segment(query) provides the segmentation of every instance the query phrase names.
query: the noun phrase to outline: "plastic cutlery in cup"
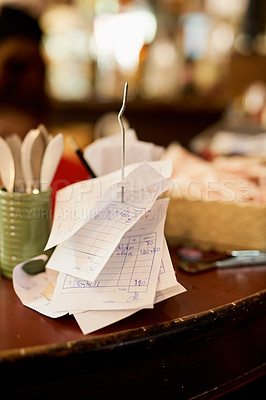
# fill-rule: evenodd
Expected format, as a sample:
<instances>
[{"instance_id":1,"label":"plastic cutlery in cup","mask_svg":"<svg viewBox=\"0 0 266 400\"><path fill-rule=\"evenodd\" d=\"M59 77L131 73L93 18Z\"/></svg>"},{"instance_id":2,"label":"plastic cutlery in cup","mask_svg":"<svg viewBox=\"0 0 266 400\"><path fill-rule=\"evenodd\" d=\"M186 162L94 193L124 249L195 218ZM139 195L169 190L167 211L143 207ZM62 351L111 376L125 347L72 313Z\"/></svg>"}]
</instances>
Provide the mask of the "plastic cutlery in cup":
<instances>
[{"instance_id":1,"label":"plastic cutlery in cup","mask_svg":"<svg viewBox=\"0 0 266 400\"><path fill-rule=\"evenodd\" d=\"M0 155L1 153L0 162L0 173L3 185L8 192L13 192L14 187L15 175L15 165L11 149L10 148L6 141L1 137L0 138Z\"/></svg>"},{"instance_id":2,"label":"plastic cutlery in cup","mask_svg":"<svg viewBox=\"0 0 266 400\"><path fill-rule=\"evenodd\" d=\"M6 141L8 144L11 150L13 157L15 165L15 174L14 191L22 192L25 190L24 183L21 166L21 147L22 141L20 137L16 134L13 134L6 137Z\"/></svg>"},{"instance_id":3,"label":"plastic cutlery in cup","mask_svg":"<svg viewBox=\"0 0 266 400\"><path fill-rule=\"evenodd\" d=\"M46 145L49 143L49 142L53 137L48 131L44 125L43 124L39 124L37 128L41 133L45 141Z\"/></svg>"},{"instance_id":4,"label":"plastic cutlery in cup","mask_svg":"<svg viewBox=\"0 0 266 400\"><path fill-rule=\"evenodd\" d=\"M21 164L22 172L25 184L25 190L28 194L32 192L34 183L32 167L31 163L32 151L35 142L38 138L40 135L40 131L37 129L31 129L26 135L22 143L21 148Z\"/></svg>"},{"instance_id":5,"label":"plastic cutlery in cup","mask_svg":"<svg viewBox=\"0 0 266 400\"><path fill-rule=\"evenodd\" d=\"M43 158L41 167L40 184L41 191L47 190L51 183L56 171L64 150L64 138L61 132L54 137L50 140L45 150Z\"/></svg>"},{"instance_id":6,"label":"plastic cutlery in cup","mask_svg":"<svg viewBox=\"0 0 266 400\"><path fill-rule=\"evenodd\" d=\"M47 144L46 139L43 135L41 131L37 129L40 133L36 138L33 143L32 145L31 156L31 165L33 181L33 189L40 189L40 181L41 167L42 161Z\"/></svg>"}]
</instances>

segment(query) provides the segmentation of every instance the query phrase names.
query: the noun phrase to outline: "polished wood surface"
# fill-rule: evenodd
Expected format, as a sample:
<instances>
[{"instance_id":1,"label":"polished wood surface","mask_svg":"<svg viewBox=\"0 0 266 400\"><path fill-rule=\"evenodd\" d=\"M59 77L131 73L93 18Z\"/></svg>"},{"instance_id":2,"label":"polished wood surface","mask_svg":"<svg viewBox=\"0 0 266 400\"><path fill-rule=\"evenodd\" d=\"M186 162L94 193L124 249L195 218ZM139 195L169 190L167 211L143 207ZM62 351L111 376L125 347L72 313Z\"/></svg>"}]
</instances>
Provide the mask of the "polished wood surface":
<instances>
[{"instance_id":1,"label":"polished wood surface","mask_svg":"<svg viewBox=\"0 0 266 400\"><path fill-rule=\"evenodd\" d=\"M124 320L84 337L73 317L69 316L56 319L50 319L22 305L13 290L12 282L1 277L0 282L0 375L8 381L15 375L21 384L27 394L43 388L45 378L47 390L61 391L68 399L68 394L73 393L75 385L82 385L88 380L91 394L108 395L111 388L100 384L102 378L112 386L112 393L119 388L126 388L130 381L135 382L131 393L137 393L135 385L144 385L143 394L159 393L178 395L180 399L188 399L206 392L203 398L213 398L219 393L225 392L265 374L266 346L266 266L254 266L220 270L216 269L193 275L187 274L179 269L176 249L171 249L171 255L179 282L188 290L184 293L157 304L153 310L143 310ZM23 374L27 368L33 379L26 378ZM54 373L57 379L51 378Z\"/></svg>"},{"instance_id":2,"label":"polished wood surface","mask_svg":"<svg viewBox=\"0 0 266 400\"><path fill-rule=\"evenodd\" d=\"M177 268L176 273L179 282L186 288L187 292L171 298L156 305L154 310L144 310L118 323L86 336L83 335L73 317L69 316L56 319L48 318L22 305L13 288L12 281L0 277L0 313L1 317L0 334L0 350L5 350L25 348L32 346L46 345L76 340L85 340L107 334L167 322L187 316L209 311L217 307L225 305L247 297L266 289L266 266L252 266L248 267L221 270L217 269L198 274L188 274ZM176 266L178 262L176 251L172 249L171 254Z\"/></svg>"}]
</instances>

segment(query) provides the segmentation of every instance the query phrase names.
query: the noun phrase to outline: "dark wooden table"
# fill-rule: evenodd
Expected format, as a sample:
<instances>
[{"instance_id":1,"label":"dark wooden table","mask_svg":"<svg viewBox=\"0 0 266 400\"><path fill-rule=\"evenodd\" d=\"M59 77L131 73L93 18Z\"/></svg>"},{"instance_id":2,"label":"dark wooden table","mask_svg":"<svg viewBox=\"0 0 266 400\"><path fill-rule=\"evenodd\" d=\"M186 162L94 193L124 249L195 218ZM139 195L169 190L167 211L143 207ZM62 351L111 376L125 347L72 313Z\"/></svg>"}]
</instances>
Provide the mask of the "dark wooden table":
<instances>
[{"instance_id":1,"label":"dark wooden table","mask_svg":"<svg viewBox=\"0 0 266 400\"><path fill-rule=\"evenodd\" d=\"M13 290L12 282L4 278L0 278L0 374L2 385L10 389L12 394L29 398L71 398L78 395L87 398L145 398L157 395L164 398L193 399L204 399L217 398L257 379L262 380L266 375L266 266L254 266L220 270L213 270L195 275L187 274L179 269L176 249L170 249L178 280L188 291L157 304L153 310L143 310L126 319L87 336L83 335L73 317L68 316L57 319L50 319L22 305Z\"/></svg>"}]
</instances>

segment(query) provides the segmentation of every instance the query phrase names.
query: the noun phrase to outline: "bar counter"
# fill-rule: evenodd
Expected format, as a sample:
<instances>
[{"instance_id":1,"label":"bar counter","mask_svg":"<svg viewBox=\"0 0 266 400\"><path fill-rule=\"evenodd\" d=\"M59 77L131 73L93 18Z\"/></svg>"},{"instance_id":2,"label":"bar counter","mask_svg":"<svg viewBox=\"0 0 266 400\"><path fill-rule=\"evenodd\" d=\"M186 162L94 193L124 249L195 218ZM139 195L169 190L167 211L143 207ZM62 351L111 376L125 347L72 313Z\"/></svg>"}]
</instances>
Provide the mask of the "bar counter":
<instances>
[{"instance_id":1,"label":"bar counter","mask_svg":"<svg viewBox=\"0 0 266 400\"><path fill-rule=\"evenodd\" d=\"M4 278L0 278L0 372L2 387L12 388L12 393L29 398L71 398L75 395L99 398L145 398L153 396L167 398L190 399L213 399L233 393L241 387L266 377L266 265L212 270L196 274L188 274L178 268L178 258L176 249L171 247L170 252L179 282L186 288L186 292L159 303L151 310L143 310L117 323L91 334L84 336L72 316L50 319L22 305L13 289L12 282Z\"/></svg>"}]
</instances>

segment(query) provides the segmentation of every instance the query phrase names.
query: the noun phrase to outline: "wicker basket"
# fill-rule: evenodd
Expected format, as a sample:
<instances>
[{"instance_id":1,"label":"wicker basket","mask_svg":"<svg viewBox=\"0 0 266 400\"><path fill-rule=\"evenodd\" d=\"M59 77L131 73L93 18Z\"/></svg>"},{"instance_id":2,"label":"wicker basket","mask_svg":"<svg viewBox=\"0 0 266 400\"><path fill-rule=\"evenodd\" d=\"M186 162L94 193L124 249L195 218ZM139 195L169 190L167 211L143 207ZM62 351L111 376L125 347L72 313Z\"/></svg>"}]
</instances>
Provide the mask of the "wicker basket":
<instances>
[{"instance_id":1,"label":"wicker basket","mask_svg":"<svg viewBox=\"0 0 266 400\"><path fill-rule=\"evenodd\" d=\"M266 206L250 202L232 202L212 201L181 199L172 193L170 198L165 227L165 233L168 243L172 245L194 246L205 251L213 250L219 252L236 249L255 249L266 250Z\"/></svg>"}]
</instances>

